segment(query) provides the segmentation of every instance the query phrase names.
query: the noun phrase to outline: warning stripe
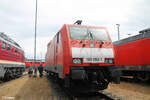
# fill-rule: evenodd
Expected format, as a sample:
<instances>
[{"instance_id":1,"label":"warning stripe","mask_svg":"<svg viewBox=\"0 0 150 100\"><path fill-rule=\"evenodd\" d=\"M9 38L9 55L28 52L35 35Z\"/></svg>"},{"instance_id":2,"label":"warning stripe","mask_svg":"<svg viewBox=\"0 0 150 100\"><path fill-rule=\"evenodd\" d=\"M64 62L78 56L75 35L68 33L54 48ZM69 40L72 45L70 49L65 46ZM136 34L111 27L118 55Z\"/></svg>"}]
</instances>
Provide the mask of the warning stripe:
<instances>
[{"instance_id":1,"label":"warning stripe","mask_svg":"<svg viewBox=\"0 0 150 100\"><path fill-rule=\"evenodd\" d=\"M6 60L0 60L0 63L3 64L14 64L25 65L25 63L19 62L10 61Z\"/></svg>"}]
</instances>

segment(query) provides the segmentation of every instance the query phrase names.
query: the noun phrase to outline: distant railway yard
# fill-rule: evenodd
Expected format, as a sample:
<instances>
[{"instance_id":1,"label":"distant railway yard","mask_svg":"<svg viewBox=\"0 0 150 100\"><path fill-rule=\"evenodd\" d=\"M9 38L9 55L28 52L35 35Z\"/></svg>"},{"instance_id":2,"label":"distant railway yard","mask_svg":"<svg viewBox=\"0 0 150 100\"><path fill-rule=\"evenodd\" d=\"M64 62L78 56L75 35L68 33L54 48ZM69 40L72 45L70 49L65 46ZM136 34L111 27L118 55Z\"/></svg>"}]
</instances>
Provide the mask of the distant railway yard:
<instances>
[{"instance_id":1,"label":"distant railway yard","mask_svg":"<svg viewBox=\"0 0 150 100\"><path fill-rule=\"evenodd\" d=\"M49 79L46 77L45 76L41 78L39 77L28 77L28 75L25 75L20 78L5 83L1 83L4 85L0 85L0 100L150 100L150 85L146 83L141 84L128 82L123 81L118 85L114 84L110 84L108 87L108 89L98 92L103 94L97 94L79 95L79 96L69 93L71 94L69 94L62 89L57 83L50 79Z\"/></svg>"}]
</instances>

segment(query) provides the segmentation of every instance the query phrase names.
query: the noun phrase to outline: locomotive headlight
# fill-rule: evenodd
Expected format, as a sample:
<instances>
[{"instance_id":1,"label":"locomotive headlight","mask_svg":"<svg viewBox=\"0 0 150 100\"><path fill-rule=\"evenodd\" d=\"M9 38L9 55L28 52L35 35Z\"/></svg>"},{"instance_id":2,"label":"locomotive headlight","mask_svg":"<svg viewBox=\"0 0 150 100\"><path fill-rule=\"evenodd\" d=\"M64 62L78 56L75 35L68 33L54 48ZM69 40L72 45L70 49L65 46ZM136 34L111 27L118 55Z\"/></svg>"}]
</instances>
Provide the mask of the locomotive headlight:
<instances>
[{"instance_id":1,"label":"locomotive headlight","mask_svg":"<svg viewBox=\"0 0 150 100\"><path fill-rule=\"evenodd\" d=\"M76 64L81 64L81 59L75 58L74 60L73 58L73 63Z\"/></svg>"}]
</instances>

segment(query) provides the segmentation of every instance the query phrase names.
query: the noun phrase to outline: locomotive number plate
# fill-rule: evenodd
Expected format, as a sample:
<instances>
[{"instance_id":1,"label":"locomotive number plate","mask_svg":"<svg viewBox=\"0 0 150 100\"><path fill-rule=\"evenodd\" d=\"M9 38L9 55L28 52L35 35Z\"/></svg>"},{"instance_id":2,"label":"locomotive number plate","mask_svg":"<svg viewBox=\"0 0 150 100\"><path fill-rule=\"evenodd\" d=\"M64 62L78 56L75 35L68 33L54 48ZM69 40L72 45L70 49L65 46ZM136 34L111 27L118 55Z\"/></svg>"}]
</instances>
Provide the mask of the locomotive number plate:
<instances>
[{"instance_id":1,"label":"locomotive number plate","mask_svg":"<svg viewBox=\"0 0 150 100\"><path fill-rule=\"evenodd\" d=\"M84 61L86 63L99 63L104 62L104 58L84 58L83 62Z\"/></svg>"}]
</instances>

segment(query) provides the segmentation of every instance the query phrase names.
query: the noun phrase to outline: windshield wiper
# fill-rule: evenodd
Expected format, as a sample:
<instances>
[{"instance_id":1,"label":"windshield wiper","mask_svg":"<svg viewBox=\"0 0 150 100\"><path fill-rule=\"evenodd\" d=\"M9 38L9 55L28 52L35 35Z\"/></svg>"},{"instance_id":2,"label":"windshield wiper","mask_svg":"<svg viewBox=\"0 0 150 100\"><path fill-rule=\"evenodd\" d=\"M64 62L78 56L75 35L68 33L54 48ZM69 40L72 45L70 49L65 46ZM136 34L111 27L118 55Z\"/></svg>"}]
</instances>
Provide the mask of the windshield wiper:
<instances>
[{"instance_id":1,"label":"windshield wiper","mask_svg":"<svg viewBox=\"0 0 150 100\"><path fill-rule=\"evenodd\" d=\"M88 37L87 41L88 40L94 40L94 36L93 36L92 32L87 30L87 34L81 39L84 40Z\"/></svg>"},{"instance_id":2,"label":"windshield wiper","mask_svg":"<svg viewBox=\"0 0 150 100\"><path fill-rule=\"evenodd\" d=\"M88 33L91 39L92 40L93 40L93 36L92 32L90 32Z\"/></svg>"}]
</instances>

